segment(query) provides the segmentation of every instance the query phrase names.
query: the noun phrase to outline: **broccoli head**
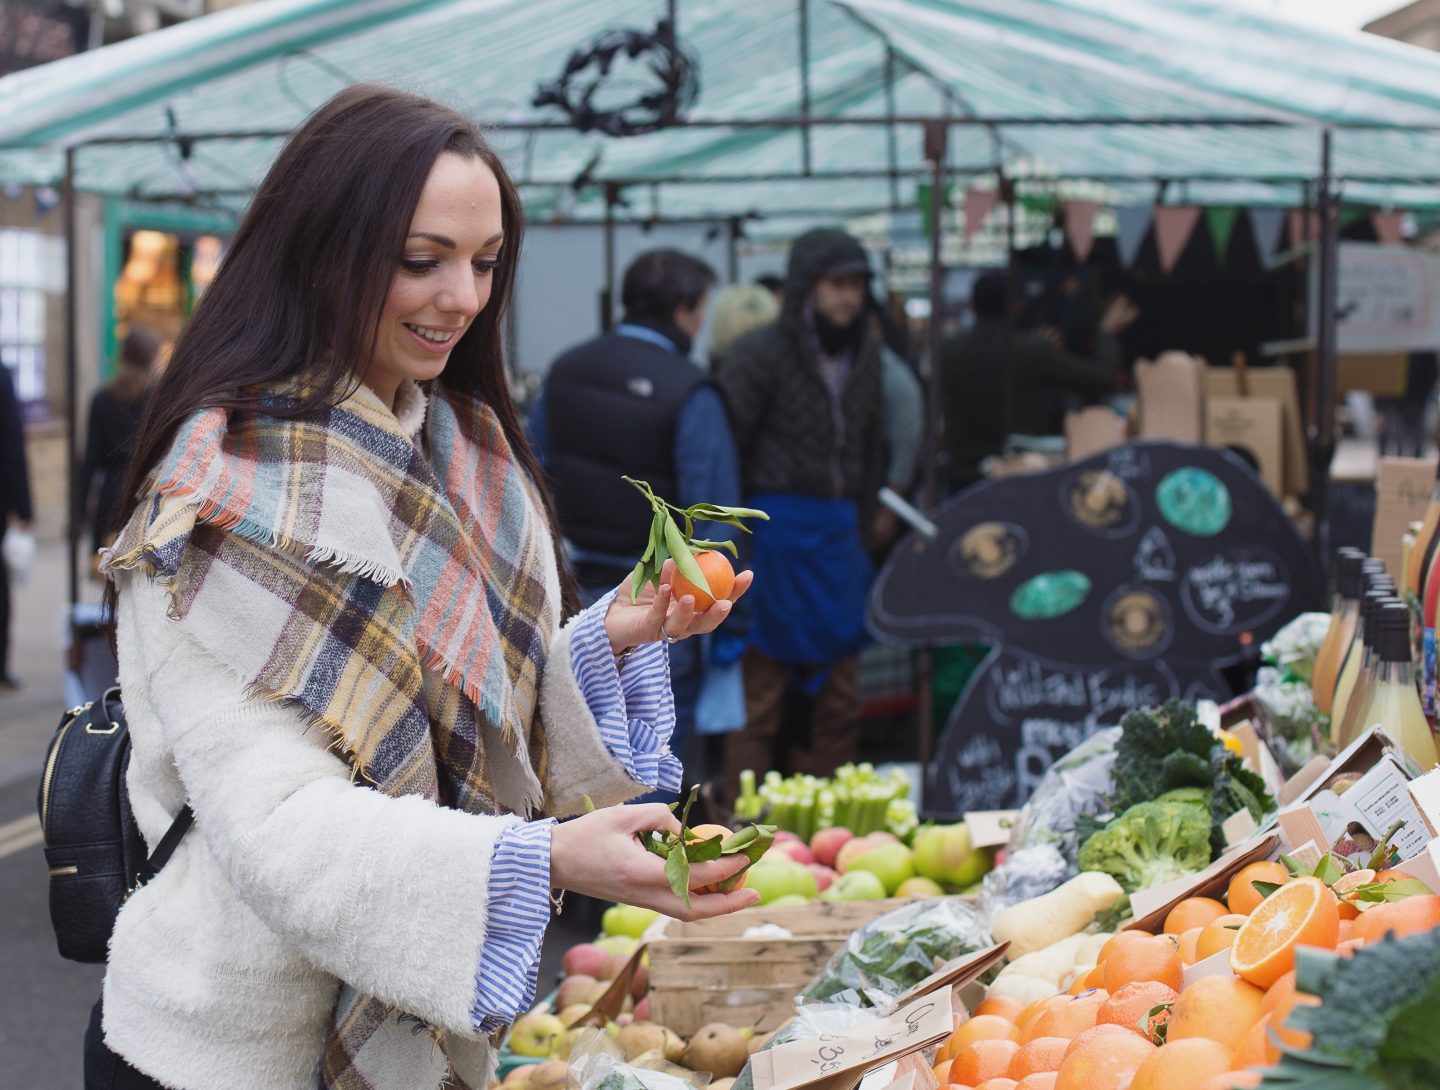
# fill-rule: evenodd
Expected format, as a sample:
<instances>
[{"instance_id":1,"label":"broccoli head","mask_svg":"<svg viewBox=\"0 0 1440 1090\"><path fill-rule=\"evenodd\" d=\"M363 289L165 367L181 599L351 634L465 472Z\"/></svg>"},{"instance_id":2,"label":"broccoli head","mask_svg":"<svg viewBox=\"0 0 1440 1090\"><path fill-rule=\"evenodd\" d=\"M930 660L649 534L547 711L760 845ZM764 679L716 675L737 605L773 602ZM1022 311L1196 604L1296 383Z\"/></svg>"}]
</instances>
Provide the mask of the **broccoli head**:
<instances>
[{"instance_id":1,"label":"broccoli head","mask_svg":"<svg viewBox=\"0 0 1440 1090\"><path fill-rule=\"evenodd\" d=\"M1191 802L1173 800L1137 803L1086 840L1080 850L1079 864L1082 871L1101 871L1112 875L1128 894L1199 871L1209 864L1211 857L1211 822L1207 812Z\"/></svg>"}]
</instances>

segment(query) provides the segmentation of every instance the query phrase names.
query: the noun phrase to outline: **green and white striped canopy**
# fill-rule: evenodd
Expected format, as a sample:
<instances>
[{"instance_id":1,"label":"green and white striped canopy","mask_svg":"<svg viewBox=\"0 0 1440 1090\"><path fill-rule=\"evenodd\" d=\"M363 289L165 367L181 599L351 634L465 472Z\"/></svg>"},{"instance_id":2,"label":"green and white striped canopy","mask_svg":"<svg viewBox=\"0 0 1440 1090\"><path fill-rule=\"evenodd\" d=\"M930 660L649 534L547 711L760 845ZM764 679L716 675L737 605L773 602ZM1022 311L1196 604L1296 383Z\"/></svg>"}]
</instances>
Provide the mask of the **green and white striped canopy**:
<instances>
[{"instance_id":1,"label":"green and white striped canopy","mask_svg":"<svg viewBox=\"0 0 1440 1090\"><path fill-rule=\"evenodd\" d=\"M810 112L816 127L691 127L622 139L573 131L521 131L506 125L564 120L556 110L531 105L538 84L558 76L571 52L609 28L651 29L668 11L663 0L260 0L0 79L0 182L55 183L63 176L65 147L76 146L77 186L92 191L155 200L198 192L242 203L280 147L278 136L200 140L183 163L177 143L90 144L106 137L288 131L340 87L360 79L381 80L442 99L490 126L535 215L587 219L600 214L599 187L571 188L576 176L623 182L630 215L676 217L856 213L908 205L925 170L919 117L990 120L951 128L949 166L959 179L1003 167L1017 178L1087 180L1115 198L1152 199L1160 179L1186 180L1185 199L1223 203L1296 203L1303 183L1319 175L1322 127L1333 126L1333 169L1347 199L1414 207L1440 206L1440 55L1366 34L1325 31L1217 0L677 0L679 35L699 61L701 92L690 119L724 121L801 116L801 7L808 18ZM892 116L907 119L893 126L833 123Z\"/></svg>"}]
</instances>

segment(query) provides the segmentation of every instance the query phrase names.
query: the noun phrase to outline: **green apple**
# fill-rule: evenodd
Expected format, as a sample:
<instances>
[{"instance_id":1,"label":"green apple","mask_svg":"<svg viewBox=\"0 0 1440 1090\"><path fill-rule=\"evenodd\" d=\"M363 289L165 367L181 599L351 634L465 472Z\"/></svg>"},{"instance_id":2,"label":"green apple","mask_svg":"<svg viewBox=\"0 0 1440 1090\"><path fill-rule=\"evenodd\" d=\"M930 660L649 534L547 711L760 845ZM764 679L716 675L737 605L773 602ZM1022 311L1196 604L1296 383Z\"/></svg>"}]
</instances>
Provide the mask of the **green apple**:
<instances>
[{"instance_id":1,"label":"green apple","mask_svg":"<svg viewBox=\"0 0 1440 1090\"><path fill-rule=\"evenodd\" d=\"M903 882L915 876L915 861L909 849L898 843L880 843L850 863L847 873L858 871L870 872L880 879L888 895L893 893Z\"/></svg>"},{"instance_id":2,"label":"green apple","mask_svg":"<svg viewBox=\"0 0 1440 1090\"><path fill-rule=\"evenodd\" d=\"M774 908L783 908L805 906L812 903L809 898L796 894L786 894L769 903L767 907Z\"/></svg>"},{"instance_id":3,"label":"green apple","mask_svg":"<svg viewBox=\"0 0 1440 1090\"><path fill-rule=\"evenodd\" d=\"M558 1016L542 1012L531 1012L518 1019L514 1024L509 1040L510 1049L515 1055L531 1057L548 1057L567 1028Z\"/></svg>"},{"instance_id":4,"label":"green apple","mask_svg":"<svg viewBox=\"0 0 1440 1090\"><path fill-rule=\"evenodd\" d=\"M767 905L785 896L799 896L813 899L819 892L814 876L806 865L797 862L763 859L749 867L746 885L760 893L760 904Z\"/></svg>"},{"instance_id":5,"label":"green apple","mask_svg":"<svg viewBox=\"0 0 1440 1090\"><path fill-rule=\"evenodd\" d=\"M602 916L602 930L606 936L617 936L638 939L659 915L656 911L623 904L616 904L607 909Z\"/></svg>"},{"instance_id":6,"label":"green apple","mask_svg":"<svg viewBox=\"0 0 1440 1090\"><path fill-rule=\"evenodd\" d=\"M618 935L607 935L597 939L594 944L608 955L622 955L627 956L633 953L639 944L636 938Z\"/></svg>"},{"instance_id":7,"label":"green apple","mask_svg":"<svg viewBox=\"0 0 1440 1090\"><path fill-rule=\"evenodd\" d=\"M936 897L943 896L945 891L939 884L928 878L916 876L901 883L894 892L894 896L901 898L914 897Z\"/></svg>"},{"instance_id":8,"label":"green apple","mask_svg":"<svg viewBox=\"0 0 1440 1090\"><path fill-rule=\"evenodd\" d=\"M950 888L964 888L980 880L993 866L993 851L986 849L977 850L973 847L969 827L962 822L951 825L929 826L919 831L915 837L913 850L916 871L921 875Z\"/></svg>"},{"instance_id":9,"label":"green apple","mask_svg":"<svg viewBox=\"0 0 1440 1090\"><path fill-rule=\"evenodd\" d=\"M826 902L841 902L867 900L879 900L886 898L886 890L879 877L869 871L859 870L851 870L837 879L819 898Z\"/></svg>"}]
</instances>

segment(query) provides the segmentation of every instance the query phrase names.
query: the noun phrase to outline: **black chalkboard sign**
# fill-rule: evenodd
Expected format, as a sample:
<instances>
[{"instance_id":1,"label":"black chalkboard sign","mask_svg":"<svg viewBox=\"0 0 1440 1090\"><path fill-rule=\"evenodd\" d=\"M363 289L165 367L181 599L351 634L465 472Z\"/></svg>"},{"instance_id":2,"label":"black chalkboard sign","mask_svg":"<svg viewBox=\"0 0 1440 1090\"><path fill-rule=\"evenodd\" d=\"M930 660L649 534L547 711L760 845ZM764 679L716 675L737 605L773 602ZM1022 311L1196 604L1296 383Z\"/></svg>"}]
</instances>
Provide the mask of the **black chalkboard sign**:
<instances>
[{"instance_id":1,"label":"black chalkboard sign","mask_svg":"<svg viewBox=\"0 0 1440 1090\"><path fill-rule=\"evenodd\" d=\"M1230 695L1218 673L1298 613L1319 604L1319 582L1304 544L1276 501L1245 461L1222 449L1139 441L1048 472L983 482L947 500L932 516L941 532L933 542L912 534L899 544L874 584L869 601L869 627L880 638L923 646L977 640L995 645L964 691L936 748L926 808L953 812L1020 805L1053 759L1132 708L1176 697L1222 699Z\"/></svg>"}]
</instances>

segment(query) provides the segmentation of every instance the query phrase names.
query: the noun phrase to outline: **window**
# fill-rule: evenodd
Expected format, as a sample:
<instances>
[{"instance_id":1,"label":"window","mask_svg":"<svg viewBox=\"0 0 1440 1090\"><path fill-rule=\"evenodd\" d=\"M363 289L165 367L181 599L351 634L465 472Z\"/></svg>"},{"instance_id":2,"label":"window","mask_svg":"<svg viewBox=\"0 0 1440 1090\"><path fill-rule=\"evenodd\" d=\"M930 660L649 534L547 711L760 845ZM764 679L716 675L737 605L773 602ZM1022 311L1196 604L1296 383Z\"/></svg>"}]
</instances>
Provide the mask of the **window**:
<instances>
[{"instance_id":1,"label":"window","mask_svg":"<svg viewBox=\"0 0 1440 1090\"><path fill-rule=\"evenodd\" d=\"M19 399L25 403L43 401L46 397L46 362L47 292L64 292L64 241L32 230L0 229L0 362L11 370Z\"/></svg>"}]
</instances>

